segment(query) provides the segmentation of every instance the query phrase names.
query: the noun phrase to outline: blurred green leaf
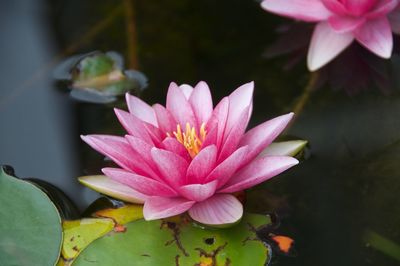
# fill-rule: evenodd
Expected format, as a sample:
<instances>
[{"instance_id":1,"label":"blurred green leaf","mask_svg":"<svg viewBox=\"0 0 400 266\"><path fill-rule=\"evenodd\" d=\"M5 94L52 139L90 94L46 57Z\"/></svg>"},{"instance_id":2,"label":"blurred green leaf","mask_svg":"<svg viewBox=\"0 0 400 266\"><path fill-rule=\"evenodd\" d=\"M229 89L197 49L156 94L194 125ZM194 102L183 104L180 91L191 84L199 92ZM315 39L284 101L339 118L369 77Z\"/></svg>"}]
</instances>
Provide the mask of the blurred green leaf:
<instances>
[{"instance_id":1,"label":"blurred green leaf","mask_svg":"<svg viewBox=\"0 0 400 266\"><path fill-rule=\"evenodd\" d=\"M1 167L0 172L0 200L1 204L0 211L0 265L16 265L20 266L27 265L42 265L40 266L54 265L57 261L60 251L62 239L61 219L56 208L45 193L31 183L21 180L9 175Z\"/></svg>"}]
</instances>

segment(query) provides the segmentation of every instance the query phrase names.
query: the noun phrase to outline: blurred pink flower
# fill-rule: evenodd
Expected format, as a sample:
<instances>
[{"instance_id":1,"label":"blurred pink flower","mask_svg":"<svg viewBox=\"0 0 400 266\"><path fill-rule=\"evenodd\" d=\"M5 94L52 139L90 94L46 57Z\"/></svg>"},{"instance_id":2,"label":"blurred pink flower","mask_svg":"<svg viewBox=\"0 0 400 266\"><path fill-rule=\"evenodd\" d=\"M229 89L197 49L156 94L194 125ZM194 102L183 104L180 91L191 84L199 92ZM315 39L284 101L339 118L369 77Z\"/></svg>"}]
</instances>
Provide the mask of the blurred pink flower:
<instances>
[{"instance_id":1,"label":"blurred pink flower","mask_svg":"<svg viewBox=\"0 0 400 266\"><path fill-rule=\"evenodd\" d=\"M245 132L252 110L253 82L241 86L230 95L222 99L214 109L209 88L205 82L199 82L195 88L188 85L177 86L174 82L170 85L167 96L166 107L159 104L150 106L138 98L127 94L126 99L130 113L115 108L116 116L129 134L124 137L101 135L82 136L83 140L96 150L112 159L122 168L102 168L105 175L117 184L108 189L113 190L114 196L124 199L133 197L137 203L144 203L144 219L149 220L158 219L177 215L187 211L192 218L199 222L212 225L234 223L242 217L243 209L241 202L231 194L254 186L275 176L298 163L296 159L289 156L275 156L260 154L284 129L293 116L291 113L275 118Z\"/></svg>"},{"instance_id":2,"label":"blurred pink flower","mask_svg":"<svg viewBox=\"0 0 400 266\"><path fill-rule=\"evenodd\" d=\"M400 34L400 15L399 0L264 0L260 5L266 10L281 15L309 22L318 22L314 30L309 48L307 61L309 70L314 71L328 63L351 44L355 40L375 54L383 58L390 58L393 47L393 40L392 31L397 34Z\"/></svg>"}]
</instances>

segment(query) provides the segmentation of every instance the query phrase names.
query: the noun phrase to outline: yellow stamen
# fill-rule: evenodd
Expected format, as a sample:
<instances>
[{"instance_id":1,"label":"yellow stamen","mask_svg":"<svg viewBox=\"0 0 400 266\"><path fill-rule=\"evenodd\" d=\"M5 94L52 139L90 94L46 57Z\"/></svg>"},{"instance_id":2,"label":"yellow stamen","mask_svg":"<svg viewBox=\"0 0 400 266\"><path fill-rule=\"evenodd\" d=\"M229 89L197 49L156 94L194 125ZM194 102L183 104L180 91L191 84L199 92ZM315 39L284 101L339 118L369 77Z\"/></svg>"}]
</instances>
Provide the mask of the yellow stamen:
<instances>
[{"instance_id":1,"label":"yellow stamen","mask_svg":"<svg viewBox=\"0 0 400 266\"><path fill-rule=\"evenodd\" d=\"M178 141L185 147L192 158L193 158L198 154L205 139L207 133L205 129L205 122L201 125L199 133L200 137L198 135L196 131L195 127L191 127L189 123L186 123L186 127L185 132L182 132L181 126L178 123L177 128L177 130L173 132L173 134ZM167 134L168 136L171 134Z\"/></svg>"}]
</instances>

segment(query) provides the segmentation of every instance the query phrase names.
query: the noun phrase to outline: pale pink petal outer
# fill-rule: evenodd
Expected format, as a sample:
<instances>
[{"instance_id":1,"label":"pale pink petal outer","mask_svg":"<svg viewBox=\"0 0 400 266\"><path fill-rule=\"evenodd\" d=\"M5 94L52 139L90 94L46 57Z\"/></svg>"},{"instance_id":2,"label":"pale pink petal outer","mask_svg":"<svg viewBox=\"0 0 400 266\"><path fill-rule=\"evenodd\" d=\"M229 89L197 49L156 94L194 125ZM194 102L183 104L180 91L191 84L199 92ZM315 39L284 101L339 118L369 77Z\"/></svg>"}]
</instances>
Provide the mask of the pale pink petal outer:
<instances>
[{"instance_id":1,"label":"pale pink petal outer","mask_svg":"<svg viewBox=\"0 0 400 266\"><path fill-rule=\"evenodd\" d=\"M168 133L173 134L171 133L177 130L177 123L171 113L163 106L159 104L154 104L153 108L155 112L158 123L160 129L164 134Z\"/></svg>"},{"instance_id":2,"label":"pale pink petal outer","mask_svg":"<svg viewBox=\"0 0 400 266\"><path fill-rule=\"evenodd\" d=\"M225 140L227 135L234 126L238 123L243 111L247 109L248 115L248 120L251 115L253 95L254 89L254 82L250 82L240 86L228 96L229 102L228 118L227 119L225 129L224 138Z\"/></svg>"},{"instance_id":3,"label":"pale pink petal outer","mask_svg":"<svg viewBox=\"0 0 400 266\"><path fill-rule=\"evenodd\" d=\"M247 163L256 157L260 153L283 131L290 121L294 115L294 113L290 113L285 115L280 116L267 121L253 128L244 134L239 146L249 146L249 151L245 161L244 160L243 164Z\"/></svg>"},{"instance_id":4,"label":"pale pink petal outer","mask_svg":"<svg viewBox=\"0 0 400 266\"><path fill-rule=\"evenodd\" d=\"M158 126L157 120L153 108L143 101L137 97L129 94L130 93L126 93L126 101L128 106L129 112L137 117L142 120L155 126Z\"/></svg>"},{"instance_id":5,"label":"pale pink petal outer","mask_svg":"<svg viewBox=\"0 0 400 266\"><path fill-rule=\"evenodd\" d=\"M229 182L218 192L225 193L231 193L247 189L265 181L279 174L293 166L298 164L298 160L292 157L286 156L267 156L265 157L259 158L253 161L247 165L230 179Z\"/></svg>"},{"instance_id":6,"label":"pale pink petal outer","mask_svg":"<svg viewBox=\"0 0 400 266\"><path fill-rule=\"evenodd\" d=\"M325 20L331 15L331 13L320 0L264 0L261 4L262 8L270 12L280 15L285 16L296 19L306 21L313 22Z\"/></svg>"},{"instance_id":7,"label":"pale pink petal outer","mask_svg":"<svg viewBox=\"0 0 400 266\"><path fill-rule=\"evenodd\" d=\"M179 188L179 191L181 195L189 200L192 200L197 202L205 200L212 196L215 192L217 187L218 182L219 181L215 180L208 183L202 184L191 184L183 186Z\"/></svg>"},{"instance_id":8,"label":"pale pink petal outer","mask_svg":"<svg viewBox=\"0 0 400 266\"><path fill-rule=\"evenodd\" d=\"M186 184L195 184L204 182L204 180L208 175L214 168L216 163L217 155L217 147L213 144L202 149L193 159L187 169L186 178Z\"/></svg>"},{"instance_id":9,"label":"pale pink petal outer","mask_svg":"<svg viewBox=\"0 0 400 266\"><path fill-rule=\"evenodd\" d=\"M390 58L392 53L393 45L393 38L390 24L387 18L384 17L379 19L369 20L361 27L354 31L354 35L357 41L369 50L379 56L383 58Z\"/></svg>"},{"instance_id":10,"label":"pale pink petal outer","mask_svg":"<svg viewBox=\"0 0 400 266\"><path fill-rule=\"evenodd\" d=\"M128 142L125 138L113 136L103 135L88 135L86 136L81 136L82 140L89 144L93 148L104 155L109 157L117 164L123 168L134 172L141 175L149 176L157 180L158 176L147 163L143 162L142 157L137 153L133 150Z\"/></svg>"},{"instance_id":11,"label":"pale pink petal outer","mask_svg":"<svg viewBox=\"0 0 400 266\"><path fill-rule=\"evenodd\" d=\"M212 114L213 108L213 103L211 94L210 90L208 86L204 81L200 81L195 87L189 99L189 101L191 105L195 115L198 122L198 128L200 128L202 123L207 123Z\"/></svg>"},{"instance_id":12,"label":"pale pink petal outer","mask_svg":"<svg viewBox=\"0 0 400 266\"><path fill-rule=\"evenodd\" d=\"M79 178L79 182L88 187L98 192L108 196L128 202L139 204L144 203L149 196L141 193L127 186L113 180L106 176L100 175L95 176L84 176Z\"/></svg>"},{"instance_id":13,"label":"pale pink petal outer","mask_svg":"<svg viewBox=\"0 0 400 266\"><path fill-rule=\"evenodd\" d=\"M236 171L242 164L242 162L246 157L248 150L248 146L245 146L238 149L234 152L232 154L216 167L214 169L207 177L204 182L210 182L208 181L217 180L218 182L218 188L219 188L226 184L228 181Z\"/></svg>"},{"instance_id":14,"label":"pale pink petal outer","mask_svg":"<svg viewBox=\"0 0 400 266\"><path fill-rule=\"evenodd\" d=\"M312 37L308 53L307 60L308 67L310 71L314 71L320 68L332 60L340 53L350 45L354 39L353 34L351 33L336 33L327 22L319 22L316 26L314 31Z\"/></svg>"},{"instance_id":15,"label":"pale pink petal outer","mask_svg":"<svg viewBox=\"0 0 400 266\"><path fill-rule=\"evenodd\" d=\"M164 139L164 140L162 143L162 147L167 150L172 152L180 156L190 163L192 159L189 154L187 150L176 138L168 137Z\"/></svg>"},{"instance_id":16,"label":"pale pink petal outer","mask_svg":"<svg viewBox=\"0 0 400 266\"><path fill-rule=\"evenodd\" d=\"M186 177L186 173L188 166L188 162L180 156L172 152L160 149L153 147L151 152L152 157L157 166L159 171L163 176L166 183L170 185L175 189L184 184Z\"/></svg>"},{"instance_id":17,"label":"pale pink petal outer","mask_svg":"<svg viewBox=\"0 0 400 266\"><path fill-rule=\"evenodd\" d=\"M183 92L175 83L171 83L168 90L167 96L166 107L175 119L181 126L180 127L185 128L187 122L192 126L197 125L196 120L192 108Z\"/></svg>"},{"instance_id":18,"label":"pale pink petal outer","mask_svg":"<svg viewBox=\"0 0 400 266\"><path fill-rule=\"evenodd\" d=\"M391 25L392 31L396 34L400 34L400 8L397 8L396 10L390 13L388 17Z\"/></svg>"},{"instance_id":19,"label":"pale pink petal outer","mask_svg":"<svg viewBox=\"0 0 400 266\"><path fill-rule=\"evenodd\" d=\"M153 220L165 218L181 214L185 212L192 207L195 202L193 201L189 201L183 198L178 197L174 198L170 198L160 197L155 196L147 199L145 202L143 210L144 219L148 221Z\"/></svg>"},{"instance_id":20,"label":"pale pink petal outer","mask_svg":"<svg viewBox=\"0 0 400 266\"><path fill-rule=\"evenodd\" d=\"M118 182L125 185L130 187L135 190L146 195L153 196L171 197L179 195L178 193L167 185L161 182L155 180L151 178L135 174L131 172L122 169L116 168L103 168L102 171L105 175Z\"/></svg>"},{"instance_id":21,"label":"pale pink petal outer","mask_svg":"<svg viewBox=\"0 0 400 266\"><path fill-rule=\"evenodd\" d=\"M363 17L358 17L356 18L348 16L331 16L328 21L330 25L335 32L340 33L350 32L356 29L365 23L366 19Z\"/></svg>"},{"instance_id":22,"label":"pale pink petal outer","mask_svg":"<svg viewBox=\"0 0 400 266\"><path fill-rule=\"evenodd\" d=\"M217 194L212 197L204 201L196 203L189 210L189 214L191 218L203 224L212 225L226 224L230 224L235 223L239 221L243 215L243 207L241 203L234 196L227 194Z\"/></svg>"},{"instance_id":23,"label":"pale pink petal outer","mask_svg":"<svg viewBox=\"0 0 400 266\"><path fill-rule=\"evenodd\" d=\"M181 89L187 100L189 99L193 91L193 87L187 84L183 84L178 87Z\"/></svg>"},{"instance_id":24,"label":"pale pink petal outer","mask_svg":"<svg viewBox=\"0 0 400 266\"><path fill-rule=\"evenodd\" d=\"M126 130L130 135L137 137L141 139L150 144L154 145L152 139L149 135L142 121L135 116L125 111L115 108L114 110L117 117L121 124Z\"/></svg>"},{"instance_id":25,"label":"pale pink petal outer","mask_svg":"<svg viewBox=\"0 0 400 266\"><path fill-rule=\"evenodd\" d=\"M375 5L372 11L367 14L366 15L367 18L376 18L387 15L388 13L392 11L398 6L399 2L398 0L381 0Z\"/></svg>"}]
</instances>

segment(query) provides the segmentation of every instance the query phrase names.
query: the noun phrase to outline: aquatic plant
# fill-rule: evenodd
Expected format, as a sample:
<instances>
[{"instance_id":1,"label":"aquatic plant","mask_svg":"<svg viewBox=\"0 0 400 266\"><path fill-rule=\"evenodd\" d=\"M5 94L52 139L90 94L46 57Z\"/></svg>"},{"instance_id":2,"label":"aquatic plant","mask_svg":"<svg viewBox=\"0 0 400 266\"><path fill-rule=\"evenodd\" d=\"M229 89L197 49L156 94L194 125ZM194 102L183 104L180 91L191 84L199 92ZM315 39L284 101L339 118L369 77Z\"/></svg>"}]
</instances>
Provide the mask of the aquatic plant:
<instances>
[{"instance_id":1,"label":"aquatic plant","mask_svg":"<svg viewBox=\"0 0 400 266\"><path fill-rule=\"evenodd\" d=\"M393 40L392 31L398 35L400 32L400 26L398 0L341 0L288 0L284 1L270 0L264 0L261 4L262 8L270 12L308 22L318 22L314 30L308 52L307 62L309 70L314 71L328 63L344 50L355 40L377 56L384 58L390 58L392 53L393 45Z\"/></svg>"},{"instance_id":2,"label":"aquatic plant","mask_svg":"<svg viewBox=\"0 0 400 266\"><path fill-rule=\"evenodd\" d=\"M135 96L126 94L129 113L115 108L115 113L128 134L124 137L105 135L92 135L82 136L83 140L96 150L112 159L120 168L105 168L101 169L108 178L99 180L95 178L83 180L84 185L95 187L104 186L113 197L144 204L144 219L149 220L160 219L188 212L191 218L201 223L210 225L229 224L239 221L243 214L242 204L232 193L245 190L273 177L299 163L294 157L264 153L260 155L284 129L294 115L291 113L269 120L245 132L252 112L253 82L242 85L228 96L222 99L214 109L209 86L204 82L199 82L194 88L188 85L170 84L165 107L159 104L150 106Z\"/></svg>"}]
</instances>

